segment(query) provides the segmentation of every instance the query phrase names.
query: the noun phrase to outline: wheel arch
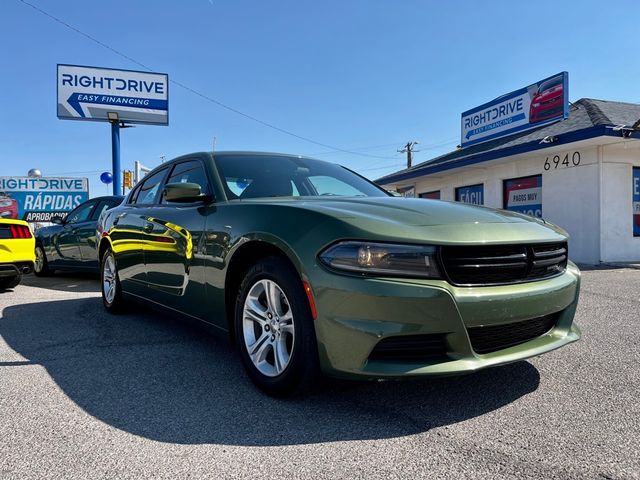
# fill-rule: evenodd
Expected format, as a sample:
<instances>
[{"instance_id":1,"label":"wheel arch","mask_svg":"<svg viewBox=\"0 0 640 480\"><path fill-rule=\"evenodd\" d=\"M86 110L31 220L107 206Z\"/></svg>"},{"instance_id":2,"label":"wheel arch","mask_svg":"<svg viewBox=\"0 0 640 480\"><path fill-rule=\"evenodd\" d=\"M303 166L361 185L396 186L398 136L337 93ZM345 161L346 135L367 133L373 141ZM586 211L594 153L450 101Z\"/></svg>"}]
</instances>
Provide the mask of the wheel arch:
<instances>
[{"instance_id":1,"label":"wheel arch","mask_svg":"<svg viewBox=\"0 0 640 480\"><path fill-rule=\"evenodd\" d=\"M111 242L108 236L105 236L101 238L101 239L98 246L98 261L100 265L102 263L102 259L106 251L110 248L111 248Z\"/></svg>"},{"instance_id":2,"label":"wheel arch","mask_svg":"<svg viewBox=\"0 0 640 480\"><path fill-rule=\"evenodd\" d=\"M226 272L224 290L224 300L227 325L231 341L235 342L235 331L234 327L235 305L239 289L245 274L249 268L261 259L273 256L279 257L288 263L294 270L302 283L304 276L300 260L286 244L277 241L255 237L246 239L231 253Z\"/></svg>"},{"instance_id":3,"label":"wheel arch","mask_svg":"<svg viewBox=\"0 0 640 480\"><path fill-rule=\"evenodd\" d=\"M47 236L34 234L35 245L40 245L44 249L46 249L50 247L51 243L50 238Z\"/></svg>"}]
</instances>

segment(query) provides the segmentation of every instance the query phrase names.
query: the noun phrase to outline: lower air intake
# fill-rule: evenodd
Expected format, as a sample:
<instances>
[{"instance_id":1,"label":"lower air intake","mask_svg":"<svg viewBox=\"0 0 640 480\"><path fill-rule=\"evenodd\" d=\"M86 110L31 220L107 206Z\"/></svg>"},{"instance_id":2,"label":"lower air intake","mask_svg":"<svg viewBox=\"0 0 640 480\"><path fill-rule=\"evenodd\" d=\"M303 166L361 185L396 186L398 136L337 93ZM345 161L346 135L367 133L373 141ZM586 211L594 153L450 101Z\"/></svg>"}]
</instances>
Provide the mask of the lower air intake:
<instances>
[{"instance_id":1,"label":"lower air intake","mask_svg":"<svg viewBox=\"0 0 640 480\"><path fill-rule=\"evenodd\" d=\"M385 338L376 345L370 355L368 360L387 360L410 361L426 361L438 358L446 357L447 350L446 345L445 334L425 334L421 335L398 336Z\"/></svg>"},{"instance_id":2,"label":"lower air intake","mask_svg":"<svg viewBox=\"0 0 640 480\"><path fill-rule=\"evenodd\" d=\"M493 326L471 327L467 329L473 350L477 353L484 354L500 350L527 342L543 335L550 331L556 324L561 312L522 321L506 324Z\"/></svg>"}]
</instances>

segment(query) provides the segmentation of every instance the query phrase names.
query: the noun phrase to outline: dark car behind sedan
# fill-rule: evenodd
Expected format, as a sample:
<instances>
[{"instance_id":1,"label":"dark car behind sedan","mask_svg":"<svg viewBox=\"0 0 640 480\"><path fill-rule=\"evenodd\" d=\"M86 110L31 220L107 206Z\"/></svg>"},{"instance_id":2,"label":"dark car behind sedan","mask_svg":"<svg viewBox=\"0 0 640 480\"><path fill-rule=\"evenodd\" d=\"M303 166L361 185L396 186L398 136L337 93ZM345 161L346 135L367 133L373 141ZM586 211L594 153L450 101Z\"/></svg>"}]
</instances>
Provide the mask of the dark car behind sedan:
<instances>
[{"instance_id":1,"label":"dark car behind sedan","mask_svg":"<svg viewBox=\"0 0 640 480\"><path fill-rule=\"evenodd\" d=\"M66 270L99 272L99 264L96 249L96 228L97 222L103 212L120 204L124 198L120 196L105 196L91 199L79 205L64 217L58 216L51 219L53 225L41 228L35 232L36 240L35 250L36 258L34 269L34 273L39 276L44 276L50 274L55 270Z\"/></svg>"}]
</instances>

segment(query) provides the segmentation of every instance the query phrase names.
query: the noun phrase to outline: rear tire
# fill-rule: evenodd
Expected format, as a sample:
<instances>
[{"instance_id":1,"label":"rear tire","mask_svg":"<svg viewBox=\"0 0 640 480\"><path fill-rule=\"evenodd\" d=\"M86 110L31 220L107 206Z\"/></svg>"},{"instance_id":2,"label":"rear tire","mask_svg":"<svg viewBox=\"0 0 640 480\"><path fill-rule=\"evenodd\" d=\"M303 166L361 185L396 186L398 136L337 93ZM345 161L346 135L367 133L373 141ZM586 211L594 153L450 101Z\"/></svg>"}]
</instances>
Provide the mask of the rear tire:
<instances>
[{"instance_id":1,"label":"rear tire","mask_svg":"<svg viewBox=\"0 0 640 480\"><path fill-rule=\"evenodd\" d=\"M288 396L295 393L306 393L319 375L317 343L313 321L305 292L300 278L295 269L284 260L278 257L268 257L261 260L248 270L241 284L235 305L235 331L238 349L244 366L249 376L258 387L269 395L280 397Z\"/></svg>"},{"instance_id":2,"label":"rear tire","mask_svg":"<svg viewBox=\"0 0 640 480\"><path fill-rule=\"evenodd\" d=\"M0 279L0 290L2 290L11 289L15 287L20 283L22 278L22 274L18 274L12 277L7 277Z\"/></svg>"},{"instance_id":3,"label":"rear tire","mask_svg":"<svg viewBox=\"0 0 640 480\"><path fill-rule=\"evenodd\" d=\"M34 274L39 277L50 276L53 272L49 269L48 262L47 258L42 245L38 243L35 248L35 255L36 259L34 263Z\"/></svg>"},{"instance_id":4,"label":"rear tire","mask_svg":"<svg viewBox=\"0 0 640 480\"><path fill-rule=\"evenodd\" d=\"M113 251L109 248L103 255L101 263L101 288L103 304L106 310L110 313L117 313L121 312L124 306L124 300L122 294L122 290L117 269L117 265Z\"/></svg>"}]
</instances>

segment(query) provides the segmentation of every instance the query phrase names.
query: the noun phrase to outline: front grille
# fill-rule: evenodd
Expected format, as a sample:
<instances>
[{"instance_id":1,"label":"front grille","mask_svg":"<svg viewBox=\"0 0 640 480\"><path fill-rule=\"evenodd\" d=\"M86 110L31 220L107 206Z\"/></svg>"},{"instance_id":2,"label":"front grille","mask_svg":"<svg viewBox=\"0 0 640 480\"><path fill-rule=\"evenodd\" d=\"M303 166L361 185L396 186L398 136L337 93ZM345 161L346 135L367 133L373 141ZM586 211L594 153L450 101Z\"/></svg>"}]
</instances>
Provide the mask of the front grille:
<instances>
[{"instance_id":1,"label":"front grille","mask_svg":"<svg viewBox=\"0 0 640 480\"><path fill-rule=\"evenodd\" d=\"M391 360L414 361L423 361L446 357L446 345L445 334L424 334L420 335L398 336L384 338L376 345L369 356L369 360Z\"/></svg>"},{"instance_id":2,"label":"front grille","mask_svg":"<svg viewBox=\"0 0 640 480\"><path fill-rule=\"evenodd\" d=\"M560 315L560 312L552 314L514 323L493 326L473 327L467 328L467 330L473 350L477 353L482 354L493 352L523 343L541 336L548 332L555 326Z\"/></svg>"},{"instance_id":3,"label":"front grille","mask_svg":"<svg viewBox=\"0 0 640 480\"><path fill-rule=\"evenodd\" d=\"M497 285L530 281L542 279L557 275L565 270L567 262L567 243L555 243L554 244L526 245L443 246L441 250L441 260L448 280L455 285L472 286Z\"/></svg>"},{"instance_id":4,"label":"front grille","mask_svg":"<svg viewBox=\"0 0 640 480\"><path fill-rule=\"evenodd\" d=\"M557 102L562 101L562 96L558 96L560 97L554 97L544 101L540 102L541 105L547 105L557 103ZM562 110L562 107L559 107L558 110Z\"/></svg>"}]
</instances>

